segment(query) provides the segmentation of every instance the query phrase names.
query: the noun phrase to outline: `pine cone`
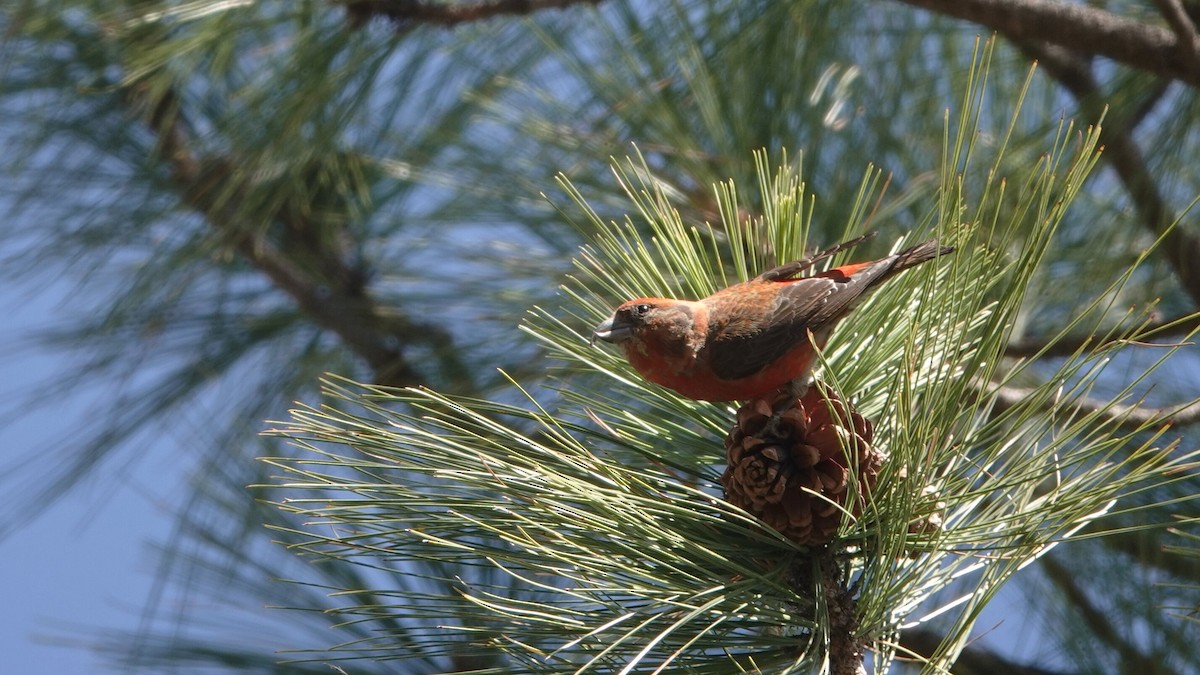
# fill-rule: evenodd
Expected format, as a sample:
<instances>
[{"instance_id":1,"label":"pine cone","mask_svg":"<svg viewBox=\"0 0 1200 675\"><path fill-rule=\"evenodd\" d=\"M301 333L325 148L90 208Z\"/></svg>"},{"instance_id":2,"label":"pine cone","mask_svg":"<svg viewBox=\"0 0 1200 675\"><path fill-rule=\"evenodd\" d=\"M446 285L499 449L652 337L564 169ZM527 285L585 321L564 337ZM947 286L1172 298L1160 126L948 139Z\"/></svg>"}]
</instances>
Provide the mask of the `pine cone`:
<instances>
[{"instance_id":1,"label":"pine cone","mask_svg":"<svg viewBox=\"0 0 1200 675\"><path fill-rule=\"evenodd\" d=\"M727 500L752 513L796 543L802 545L822 545L833 539L841 523L843 507L857 516L876 483L882 456L870 446L873 435L870 423L826 387L815 382L804 396L788 404L782 396L773 400L759 399L748 402L738 410L735 424L726 439L728 464L722 478ZM856 503L846 506L850 480L858 480ZM769 424L773 411L787 404L776 423ZM847 450L855 455L854 461L847 458Z\"/></svg>"}]
</instances>

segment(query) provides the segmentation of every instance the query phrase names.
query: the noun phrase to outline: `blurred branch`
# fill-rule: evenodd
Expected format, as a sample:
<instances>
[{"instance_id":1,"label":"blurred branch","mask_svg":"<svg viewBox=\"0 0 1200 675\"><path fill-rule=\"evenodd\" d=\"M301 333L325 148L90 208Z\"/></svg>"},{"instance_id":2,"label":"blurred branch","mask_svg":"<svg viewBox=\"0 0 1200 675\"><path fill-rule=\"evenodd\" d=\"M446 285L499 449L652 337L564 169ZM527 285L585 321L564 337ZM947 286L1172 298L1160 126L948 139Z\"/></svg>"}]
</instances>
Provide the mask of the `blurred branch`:
<instances>
[{"instance_id":1,"label":"blurred branch","mask_svg":"<svg viewBox=\"0 0 1200 675\"><path fill-rule=\"evenodd\" d=\"M1200 87L1200 59L1197 55L1195 24L1178 0L1157 0L1175 31L1147 24L1086 5L1048 0L902 0L942 14L972 21L996 30L1019 45L1076 98L1089 123L1098 125L1106 110L1103 91L1091 72L1091 56L1098 54L1154 74ZM1170 228L1175 219L1166 204L1131 133L1144 114L1127 121L1104 126L1102 140L1108 157L1126 188L1144 225L1157 236L1166 232L1165 254L1186 292L1200 304L1200 248L1200 240L1178 227ZM1149 99L1151 106L1158 98L1153 96Z\"/></svg>"},{"instance_id":2,"label":"blurred branch","mask_svg":"<svg viewBox=\"0 0 1200 675\"><path fill-rule=\"evenodd\" d=\"M1079 335L1056 338L1036 339L1025 339L1009 343L1005 348L1005 356L1017 358L1050 357L1068 357L1088 348L1099 350L1120 344L1135 344L1134 338L1118 338L1102 342L1098 341L1095 335ZM1155 321L1140 327L1137 332L1136 342L1142 342L1149 338L1164 339L1189 336L1200 329L1200 313L1187 316ZM1145 343L1149 346L1160 346L1154 343Z\"/></svg>"},{"instance_id":3,"label":"blurred branch","mask_svg":"<svg viewBox=\"0 0 1200 675\"><path fill-rule=\"evenodd\" d=\"M448 26L454 26L504 15L527 15L546 9L559 9L578 4L596 5L604 0L495 0L472 3L451 3L417 0L352 0L345 5L353 25L358 25L376 17L385 18L397 24L403 30L420 23Z\"/></svg>"},{"instance_id":4,"label":"blurred branch","mask_svg":"<svg viewBox=\"0 0 1200 675\"><path fill-rule=\"evenodd\" d=\"M1042 568L1047 577L1068 599L1066 606L1072 608L1089 628L1098 640L1119 654L1124 666L1120 672L1131 673L1155 673L1160 671L1153 659L1142 654L1127 638L1131 637L1131 630L1120 631L1109 619L1109 614L1095 604L1092 599L1077 582L1077 573L1061 564L1054 556L1046 556L1041 561Z\"/></svg>"},{"instance_id":5,"label":"blurred branch","mask_svg":"<svg viewBox=\"0 0 1200 675\"><path fill-rule=\"evenodd\" d=\"M245 260L265 274L278 288L288 294L320 327L333 333L368 363L378 384L402 387L427 382L427 376L413 367L404 354L405 346L413 344L450 345L451 337L437 326L416 323L380 305L365 289L365 274L342 257L325 250L317 251L315 256L322 263L318 266L299 264L278 247L257 234L255 229L240 222L238 214L229 206L244 201L238 197L243 190L235 163L227 159L201 160L192 154L187 130L180 116L178 98L170 91L153 100L145 91L135 88L128 93L131 104L144 112L146 123L157 136L160 154L168 163L171 178L185 203L204 216ZM230 198L214 199L213 194L232 194ZM307 243L310 248L321 246L315 239Z\"/></svg>"},{"instance_id":6,"label":"blurred branch","mask_svg":"<svg viewBox=\"0 0 1200 675\"><path fill-rule=\"evenodd\" d=\"M1064 405L1051 399L1043 400L1040 409L1045 412L1054 411L1077 415L1098 414L1103 421L1115 421L1119 429L1134 430L1148 426L1186 426L1200 422L1200 400L1180 406L1158 408L1137 404L1127 405L1085 397L1081 397ZM1034 389L1011 386L998 386L990 383L981 393L994 397L997 409L1004 410L1023 403L1038 392Z\"/></svg>"},{"instance_id":7,"label":"blurred branch","mask_svg":"<svg viewBox=\"0 0 1200 675\"><path fill-rule=\"evenodd\" d=\"M1163 99L1173 81L1166 78L1155 78L1152 88L1141 103L1131 110L1126 116L1127 128L1131 131L1135 130L1151 113Z\"/></svg>"},{"instance_id":8,"label":"blurred branch","mask_svg":"<svg viewBox=\"0 0 1200 675\"><path fill-rule=\"evenodd\" d=\"M1088 55L1100 55L1150 73L1200 86L1200 68L1189 45L1182 42L1178 34L1170 29L1121 16L1090 5L1054 0L901 0L906 3L941 14L973 22L994 30L1016 42L1044 42L1056 47Z\"/></svg>"},{"instance_id":9,"label":"blurred branch","mask_svg":"<svg viewBox=\"0 0 1200 675\"><path fill-rule=\"evenodd\" d=\"M997 673L1004 673L1008 675L1070 675L1067 673L1014 662L976 643L971 643L962 652L953 667L954 675L991 675ZM936 631L927 629L912 629L901 632L901 645L905 651L928 657L937 652L945 636Z\"/></svg>"},{"instance_id":10,"label":"blurred branch","mask_svg":"<svg viewBox=\"0 0 1200 675\"><path fill-rule=\"evenodd\" d=\"M1150 171L1142 151L1134 139L1127 121L1115 120L1103 126L1101 140L1105 148L1104 156L1109 160L1125 187L1144 226L1156 236L1165 235L1162 246L1164 254L1186 292L1200 304L1200 256L1200 239L1179 227L1171 227L1175 220ZM1104 92L1093 75L1090 62L1083 56L1051 44L1028 42L1019 45L1032 57L1038 60L1047 72L1064 86L1077 100L1082 112L1090 124L1099 124L1105 112Z\"/></svg>"},{"instance_id":11,"label":"blurred branch","mask_svg":"<svg viewBox=\"0 0 1200 675\"><path fill-rule=\"evenodd\" d=\"M1127 555L1141 565L1149 565L1180 580L1193 581L1200 578L1200 557L1183 555L1164 549L1161 536L1150 536L1145 532L1119 530L1114 532L1106 532L1097 540L1109 549Z\"/></svg>"},{"instance_id":12,"label":"blurred branch","mask_svg":"<svg viewBox=\"0 0 1200 675\"><path fill-rule=\"evenodd\" d=\"M1200 60L1200 37L1192 20L1188 15L1180 0L1155 0L1155 4L1159 7L1160 12L1177 36L1181 58L1188 59L1193 66Z\"/></svg>"}]
</instances>

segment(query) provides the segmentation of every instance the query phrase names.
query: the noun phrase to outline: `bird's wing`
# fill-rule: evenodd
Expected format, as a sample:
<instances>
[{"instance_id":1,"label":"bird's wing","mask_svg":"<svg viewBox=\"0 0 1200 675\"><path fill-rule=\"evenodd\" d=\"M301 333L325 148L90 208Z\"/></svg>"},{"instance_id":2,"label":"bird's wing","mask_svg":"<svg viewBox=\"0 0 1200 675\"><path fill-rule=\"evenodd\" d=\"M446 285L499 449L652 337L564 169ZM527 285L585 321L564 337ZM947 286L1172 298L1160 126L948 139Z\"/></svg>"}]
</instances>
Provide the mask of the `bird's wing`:
<instances>
[{"instance_id":1,"label":"bird's wing","mask_svg":"<svg viewBox=\"0 0 1200 675\"><path fill-rule=\"evenodd\" d=\"M843 242L799 260L787 263L763 272L757 279L767 281L779 281L793 279L800 273L809 269L818 263L842 251L853 247L875 236L877 234L873 231L853 239Z\"/></svg>"},{"instance_id":2,"label":"bird's wing","mask_svg":"<svg viewBox=\"0 0 1200 675\"><path fill-rule=\"evenodd\" d=\"M808 332L812 330L820 338L861 299L867 290L889 272L892 266L891 258L849 268L844 267L797 280L774 282L753 281L741 288L733 287L706 300L709 305L708 339L705 346L713 373L721 379L734 380L753 375L774 363L793 349L809 340Z\"/></svg>"}]
</instances>

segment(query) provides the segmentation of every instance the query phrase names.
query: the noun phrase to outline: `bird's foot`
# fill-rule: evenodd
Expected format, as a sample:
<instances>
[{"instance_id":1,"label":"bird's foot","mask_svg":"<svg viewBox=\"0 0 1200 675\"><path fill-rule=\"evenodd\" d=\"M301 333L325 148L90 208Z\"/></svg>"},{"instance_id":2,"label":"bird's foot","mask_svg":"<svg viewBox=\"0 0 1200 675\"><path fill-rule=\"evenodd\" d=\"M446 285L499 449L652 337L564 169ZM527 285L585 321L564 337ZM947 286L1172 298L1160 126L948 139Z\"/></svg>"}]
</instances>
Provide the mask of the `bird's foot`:
<instances>
[{"instance_id":1,"label":"bird's foot","mask_svg":"<svg viewBox=\"0 0 1200 675\"><path fill-rule=\"evenodd\" d=\"M793 408L797 400L803 397L807 393L812 381L809 377L801 380L794 381L783 387L773 400L772 405L772 413L763 428L763 434L782 438L788 435L780 426L784 413Z\"/></svg>"}]
</instances>

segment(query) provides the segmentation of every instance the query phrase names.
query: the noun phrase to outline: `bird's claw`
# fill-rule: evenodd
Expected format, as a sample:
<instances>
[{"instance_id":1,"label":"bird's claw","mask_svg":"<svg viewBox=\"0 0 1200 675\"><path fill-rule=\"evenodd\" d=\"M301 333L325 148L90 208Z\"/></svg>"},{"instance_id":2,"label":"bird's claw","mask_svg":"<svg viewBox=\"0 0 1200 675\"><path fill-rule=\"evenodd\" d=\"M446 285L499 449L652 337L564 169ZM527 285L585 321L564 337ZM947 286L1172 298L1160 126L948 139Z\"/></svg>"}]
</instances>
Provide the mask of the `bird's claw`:
<instances>
[{"instance_id":1,"label":"bird's claw","mask_svg":"<svg viewBox=\"0 0 1200 675\"><path fill-rule=\"evenodd\" d=\"M780 425L783 414L793 407L796 401L803 397L807 392L812 382L811 378L806 377L792 382L782 389L785 395L778 397L772 406L772 413L763 428L762 434L781 438L787 435L781 432Z\"/></svg>"}]
</instances>

